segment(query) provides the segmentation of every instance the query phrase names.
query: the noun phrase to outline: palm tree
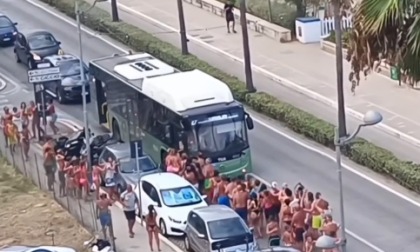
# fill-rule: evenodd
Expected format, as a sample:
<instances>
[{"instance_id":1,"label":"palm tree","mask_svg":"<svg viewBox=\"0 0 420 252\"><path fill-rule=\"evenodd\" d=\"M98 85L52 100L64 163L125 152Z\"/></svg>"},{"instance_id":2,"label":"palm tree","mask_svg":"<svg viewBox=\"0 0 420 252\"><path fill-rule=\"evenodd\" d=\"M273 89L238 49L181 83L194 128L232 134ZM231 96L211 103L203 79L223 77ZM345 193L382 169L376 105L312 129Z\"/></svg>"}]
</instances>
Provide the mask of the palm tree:
<instances>
[{"instance_id":1,"label":"palm tree","mask_svg":"<svg viewBox=\"0 0 420 252\"><path fill-rule=\"evenodd\" d=\"M366 76L373 71L379 71L380 63L384 62L399 69L402 73L412 85L420 80L420 25L419 0L361 0L356 5L354 9L353 22L354 26L349 36L347 60L351 63L351 72L348 80L358 86L360 79L360 73Z\"/></svg>"}]
</instances>

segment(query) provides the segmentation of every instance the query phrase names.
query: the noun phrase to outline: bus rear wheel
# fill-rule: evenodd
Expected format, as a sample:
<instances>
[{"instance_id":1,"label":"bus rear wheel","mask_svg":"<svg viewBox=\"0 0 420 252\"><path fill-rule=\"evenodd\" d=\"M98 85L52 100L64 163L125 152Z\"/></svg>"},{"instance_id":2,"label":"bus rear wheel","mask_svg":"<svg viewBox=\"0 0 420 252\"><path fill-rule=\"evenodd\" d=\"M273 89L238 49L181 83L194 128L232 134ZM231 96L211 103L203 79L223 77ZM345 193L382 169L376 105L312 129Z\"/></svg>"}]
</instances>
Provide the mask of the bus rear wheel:
<instances>
[{"instance_id":1,"label":"bus rear wheel","mask_svg":"<svg viewBox=\"0 0 420 252\"><path fill-rule=\"evenodd\" d=\"M118 141L121 141L121 136L118 122L115 120L113 120L112 127L112 133L113 137Z\"/></svg>"}]
</instances>

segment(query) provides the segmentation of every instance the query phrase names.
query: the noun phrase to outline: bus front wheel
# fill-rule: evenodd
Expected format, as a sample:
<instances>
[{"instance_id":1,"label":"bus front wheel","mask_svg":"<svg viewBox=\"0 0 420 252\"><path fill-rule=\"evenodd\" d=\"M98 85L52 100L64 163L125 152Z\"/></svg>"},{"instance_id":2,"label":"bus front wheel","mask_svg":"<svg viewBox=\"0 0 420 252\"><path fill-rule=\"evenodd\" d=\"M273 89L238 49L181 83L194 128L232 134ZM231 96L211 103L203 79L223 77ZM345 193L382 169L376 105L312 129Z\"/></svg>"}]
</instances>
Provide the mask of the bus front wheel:
<instances>
[{"instance_id":1,"label":"bus front wheel","mask_svg":"<svg viewBox=\"0 0 420 252\"><path fill-rule=\"evenodd\" d=\"M118 122L114 119L112 125L112 130L113 136L117 141L121 141L121 136Z\"/></svg>"}]
</instances>

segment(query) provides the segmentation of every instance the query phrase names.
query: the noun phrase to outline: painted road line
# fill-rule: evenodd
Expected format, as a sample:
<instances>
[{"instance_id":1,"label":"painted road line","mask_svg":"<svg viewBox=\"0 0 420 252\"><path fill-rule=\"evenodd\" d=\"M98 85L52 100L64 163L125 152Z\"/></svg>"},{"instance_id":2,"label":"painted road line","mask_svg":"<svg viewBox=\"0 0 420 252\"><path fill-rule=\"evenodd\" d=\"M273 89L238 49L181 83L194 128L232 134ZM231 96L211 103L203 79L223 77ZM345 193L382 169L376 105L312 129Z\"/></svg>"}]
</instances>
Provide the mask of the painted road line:
<instances>
[{"instance_id":1,"label":"painted road line","mask_svg":"<svg viewBox=\"0 0 420 252\"><path fill-rule=\"evenodd\" d=\"M0 91L4 90L7 86L7 83L4 79L0 78Z\"/></svg>"},{"instance_id":2,"label":"painted road line","mask_svg":"<svg viewBox=\"0 0 420 252\"><path fill-rule=\"evenodd\" d=\"M327 97L321 95L296 83L274 74L256 65L252 64L253 70L262 74L283 86L288 88L322 103L337 109L337 102ZM420 147L420 140L391 127L383 123L381 123L375 126L390 135L400 139L417 147ZM186 34L189 40L209 49L212 51L223 55L234 61L244 64L243 59L222 50L196 37ZM179 30L144 14L120 3L118 3L118 7L128 12L141 17L161 27L173 32L179 33ZM361 121L363 120L364 114L350 108L346 107L346 112L357 119Z\"/></svg>"},{"instance_id":3,"label":"painted road line","mask_svg":"<svg viewBox=\"0 0 420 252\"><path fill-rule=\"evenodd\" d=\"M343 164L343 168L351 172L376 185L390 193L405 200L410 203L420 208L420 203L402 194L366 175L347 165ZM254 121L280 135L292 141L301 146L332 160L335 160L335 158L327 153L321 150L311 146L296 138L269 125L261 120L254 119ZM73 19L64 17L64 15L48 8L40 4L36 1L30 0L25 0L29 3L39 8L53 16L75 27L77 26ZM128 53L127 50L117 45L113 42L106 38L83 26L82 30L88 34L121 51ZM368 246L369 244L364 243L365 239L359 240L357 236L353 236L353 232L346 230L348 234ZM220 48L216 50L221 51ZM224 51L223 54L227 54ZM373 246L372 249L376 249ZM143 14L140 15L144 16ZM192 39L196 40L195 38Z\"/></svg>"},{"instance_id":4,"label":"painted road line","mask_svg":"<svg viewBox=\"0 0 420 252\"><path fill-rule=\"evenodd\" d=\"M75 132L84 128L70 120L66 119L59 119L56 121L62 124L63 124L71 129L75 129ZM159 235L160 240L173 250L176 252L184 252L180 248L170 241L165 237L160 234ZM42 146L36 143L34 147L33 145L34 151L35 151L39 154L42 155ZM123 207L120 202L116 201L114 204L122 211ZM144 228L145 228L141 223L141 219L137 217L136 216L136 221ZM102 189L100 189L101 193L106 193L107 195L107 192Z\"/></svg>"},{"instance_id":5,"label":"painted road line","mask_svg":"<svg viewBox=\"0 0 420 252\"><path fill-rule=\"evenodd\" d=\"M0 91L4 90L7 86L7 84L9 84L13 86L13 88L3 92L1 92L1 95L8 95L16 93L19 91L20 87L16 82L17 81L14 81L6 75L0 72L0 84L1 86L2 85L1 82L4 81L5 85L5 86L2 90L0 86Z\"/></svg>"}]
</instances>

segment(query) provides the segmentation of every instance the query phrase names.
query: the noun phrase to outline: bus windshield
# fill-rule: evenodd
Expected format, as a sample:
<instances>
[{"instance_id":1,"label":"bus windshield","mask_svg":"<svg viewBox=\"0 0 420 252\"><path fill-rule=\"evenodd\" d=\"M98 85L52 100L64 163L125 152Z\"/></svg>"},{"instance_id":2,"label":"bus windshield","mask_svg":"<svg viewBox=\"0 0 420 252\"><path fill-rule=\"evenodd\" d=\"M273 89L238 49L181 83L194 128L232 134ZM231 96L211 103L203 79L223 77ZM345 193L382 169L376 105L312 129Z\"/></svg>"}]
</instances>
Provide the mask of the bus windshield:
<instances>
[{"instance_id":1,"label":"bus windshield","mask_svg":"<svg viewBox=\"0 0 420 252\"><path fill-rule=\"evenodd\" d=\"M231 113L227 114L222 114L205 118L201 120L195 120L191 123L193 124L193 130L190 136L189 145L190 143L189 149L193 151L199 151L209 156L213 156L217 153L236 153L248 147L248 144L246 132L246 126L242 116L237 113Z\"/></svg>"}]
</instances>

